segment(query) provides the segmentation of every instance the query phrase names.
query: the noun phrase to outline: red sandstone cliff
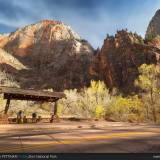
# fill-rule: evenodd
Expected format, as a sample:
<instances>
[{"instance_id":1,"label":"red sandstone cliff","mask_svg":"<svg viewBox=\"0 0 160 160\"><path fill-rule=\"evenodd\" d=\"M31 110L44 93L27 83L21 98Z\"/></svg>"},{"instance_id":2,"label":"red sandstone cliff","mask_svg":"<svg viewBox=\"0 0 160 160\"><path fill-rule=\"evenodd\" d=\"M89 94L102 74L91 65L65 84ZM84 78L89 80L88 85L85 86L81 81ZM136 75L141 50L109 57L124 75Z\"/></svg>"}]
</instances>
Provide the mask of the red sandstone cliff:
<instances>
[{"instance_id":1,"label":"red sandstone cliff","mask_svg":"<svg viewBox=\"0 0 160 160\"><path fill-rule=\"evenodd\" d=\"M43 89L52 88L58 91L73 88L80 88L88 85L91 79L104 80L108 88L113 89L111 88L115 87L126 93L131 93L135 91L134 82L138 75L138 68L141 64L145 63L149 64L154 63L159 63L160 50L159 47L160 42L159 38L151 40L145 40L136 34L130 33L125 30L120 31L119 30L115 36L107 36L101 49L94 55L94 51L90 44L85 40L81 39L70 27L61 22L46 20L21 28L8 35L0 35L0 71L3 73L0 80L1 85L8 85L8 79L13 81L13 84L23 88L28 88Z\"/></svg>"},{"instance_id":2,"label":"red sandstone cliff","mask_svg":"<svg viewBox=\"0 0 160 160\"><path fill-rule=\"evenodd\" d=\"M149 64L154 63L158 63L160 54L160 49L156 48L156 47L145 44L144 40L139 36L136 34L130 33L124 30L120 31L119 30L115 36L108 36L104 41L104 43L101 50L92 61L92 65L90 69L90 73L95 77L99 77L97 78L100 79L104 80L107 86L111 89L115 87L119 89L124 92L130 93L135 91L136 89L134 86L134 81L137 77L139 73L138 72L138 68L141 64L145 63Z\"/></svg>"},{"instance_id":3,"label":"red sandstone cliff","mask_svg":"<svg viewBox=\"0 0 160 160\"><path fill-rule=\"evenodd\" d=\"M8 52L13 58L12 64L7 62L1 62L1 69L8 73L13 77L14 81L18 83L20 87L27 88L36 88L40 89L45 88L52 88L56 90L62 90L65 88L78 88L82 86L87 85L89 81L88 72L88 67L90 63L90 58L93 53L93 49L90 44L86 41L80 38L70 27L60 22L56 21L45 20L40 22L21 28L14 32L6 36L0 36L0 48L2 48L4 52ZM25 67L19 68L19 71L15 66L16 64L15 59Z\"/></svg>"}]
</instances>

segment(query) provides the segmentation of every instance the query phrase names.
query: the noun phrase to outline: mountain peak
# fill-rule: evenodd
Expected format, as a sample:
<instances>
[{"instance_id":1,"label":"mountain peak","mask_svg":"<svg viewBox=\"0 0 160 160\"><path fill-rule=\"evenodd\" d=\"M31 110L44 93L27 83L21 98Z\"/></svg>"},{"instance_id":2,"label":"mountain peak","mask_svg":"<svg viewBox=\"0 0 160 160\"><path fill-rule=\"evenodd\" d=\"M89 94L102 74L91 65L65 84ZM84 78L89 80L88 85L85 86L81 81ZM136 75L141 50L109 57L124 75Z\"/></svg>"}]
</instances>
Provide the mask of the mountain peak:
<instances>
[{"instance_id":1,"label":"mountain peak","mask_svg":"<svg viewBox=\"0 0 160 160\"><path fill-rule=\"evenodd\" d=\"M58 24L62 24L62 22L54 20L51 20L45 19L38 22L42 23L46 25L51 24L55 25Z\"/></svg>"},{"instance_id":2,"label":"mountain peak","mask_svg":"<svg viewBox=\"0 0 160 160\"><path fill-rule=\"evenodd\" d=\"M155 14L156 15L160 15L160 9L158 9Z\"/></svg>"},{"instance_id":3,"label":"mountain peak","mask_svg":"<svg viewBox=\"0 0 160 160\"><path fill-rule=\"evenodd\" d=\"M158 9L153 17L150 22L147 29L145 37L148 39L151 39L157 36L158 35L160 35L160 9Z\"/></svg>"},{"instance_id":4,"label":"mountain peak","mask_svg":"<svg viewBox=\"0 0 160 160\"><path fill-rule=\"evenodd\" d=\"M43 20L33 24L29 25L19 29L9 35L4 37L2 35L0 38L0 48L2 48L0 55L0 59L4 58L0 65L5 71L5 72L10 74L13 78L21 87L26 88L32 87L33 88L44 88L51 87L57 90L62 90L65 88L76 88L88 83L89 76L87 74L88 69L90 62L90 58L93 54L94 50L90 44L86 41L80 38L80 36L76 33L75 33L71 27L59 21L47 20Z\"/></svg>"}]
</instances>

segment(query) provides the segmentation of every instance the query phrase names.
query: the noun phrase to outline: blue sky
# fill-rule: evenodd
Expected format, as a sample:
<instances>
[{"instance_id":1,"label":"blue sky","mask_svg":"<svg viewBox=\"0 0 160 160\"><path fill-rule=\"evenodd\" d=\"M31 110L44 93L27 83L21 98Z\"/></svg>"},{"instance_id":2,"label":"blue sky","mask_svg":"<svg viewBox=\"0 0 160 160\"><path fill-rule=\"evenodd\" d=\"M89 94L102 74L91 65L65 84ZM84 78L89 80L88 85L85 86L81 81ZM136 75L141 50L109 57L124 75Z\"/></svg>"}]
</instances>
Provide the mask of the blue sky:
<instances>
[{"instance_id":1,"label":"blue sky","mask_svg":"<svg viewBox=\"0 0 160 160\"><path fill-rule=\"evenodd\" d=\"M114 34L118 30L128 28L129 32L130 31L136 32L144 37L149 21L160 7L160 0L0 0L0 33L5 33L13 31L18 27L22 27L29 24L34 23L43 19L50 19L63 21L65 24L69 25L83 38L88 40L95 48L102 45L107 33L111 35Z\"/></svg>"}]
</instances>

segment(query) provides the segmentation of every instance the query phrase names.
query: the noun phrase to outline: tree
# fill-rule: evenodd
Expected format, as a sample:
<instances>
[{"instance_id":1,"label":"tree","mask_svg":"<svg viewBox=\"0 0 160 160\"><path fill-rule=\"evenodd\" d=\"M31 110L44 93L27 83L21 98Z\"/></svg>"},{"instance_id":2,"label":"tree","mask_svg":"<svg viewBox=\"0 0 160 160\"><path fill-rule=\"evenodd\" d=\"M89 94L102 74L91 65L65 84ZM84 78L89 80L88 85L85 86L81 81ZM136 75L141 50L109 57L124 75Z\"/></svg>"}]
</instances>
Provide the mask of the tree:
<instances>
[{"instance_id":1,"label":"tree","mask_svg":"<svg viewBox=\"0 0 160 160\"><path fill-rule=\"evenodd\" d=\"M106 87L104 82L100 81L96 81L92 80L89 87L81 89L81 91L77 91L76 89L72 90L66 90L65 93L67 98L65 99L63 99L58 102L61 107L61 111L63 115L70 116L74 115L72 116L87 118L99 118L104 117L105 113L106 107L108 107L111 101L109 93L109 91Z\"/></svg>"},{"instance_id":2,"label":"tree","mask_svg":"<svg viewBox=\"0 0 160 160\"><path fill-rule=\"evenodd\" d=\"M148 95L149 93L149 98L151 108L152 106L152 111L154 122L157 122L157 117L156 113L157 107L156 109L157 105L157 102L156 104L157 100L156 101L158 95L159 97L160 93L160 66L158 65L153 65L155 64L150 65L144 64L140 66L139 69L138 68L140 74L138 78L136 79L135 84L137 86L144 90Z\"/></svg>"},{"instance_id":3,"label":"tree","mask_svg":"<svg viewBox=\"0 0 160 160\"><path fill-rule=\"evenodd\" d=\"M137 95L128 97L117 96L112 99L114 99L111 106L110 105L110 110L107 111L110 113L110 117L114 119L114 120L121 121L131 121L129 122L138 121L142 121L143 119L143 111L142 113L143 108L143 104L141 100L142 99L139 99Z\"/></svg>"}]
</instances>

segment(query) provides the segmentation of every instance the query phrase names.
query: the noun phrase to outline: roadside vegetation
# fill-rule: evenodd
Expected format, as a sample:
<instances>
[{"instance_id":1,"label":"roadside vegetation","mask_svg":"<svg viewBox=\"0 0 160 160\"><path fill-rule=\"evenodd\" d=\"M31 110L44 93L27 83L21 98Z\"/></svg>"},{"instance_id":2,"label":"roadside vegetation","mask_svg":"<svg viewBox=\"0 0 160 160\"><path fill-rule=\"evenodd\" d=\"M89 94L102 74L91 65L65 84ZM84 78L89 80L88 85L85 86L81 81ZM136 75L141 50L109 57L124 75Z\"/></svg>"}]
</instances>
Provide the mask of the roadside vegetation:
<instances>
[{"instance_id":1,"label":"roadside vegetation","mask_svg":"<svg viewBox=\"0 0 160 160\"><path fill-rule=\"evenodd\" d=\"M144 65L139 67L139 71L140 75L135 81L135 85L140 89L139 93L132 96L127 97L118 92L117 89L113 89L112 93L109 93L109 91L105 85L103 81L91 81L90 87L81 89L81 91L75 90L77 89L71 90L66 90L65 93L68 98L60 100L58 104L59 112L58 111L59 116L73 117L82 118L100 118L108 120L117 121L141 122L149 122L160 123L160 66L142 64Z\"/></svg>"},{"instance_id":2,"label":"roadside vegetation","mask_svg":"<svg viewBox=\"0 0 160 160\"><path fill-rule=\"evenodd\" d=\"M118 93L114 94L111 96L108 89L106 87L103 81L91 81L91 84L89 88L85 88L83 89L79 92L76 90L66 90L65 93L67 95L67 99L63 99L59 101L58 106L60 115L58 116L65 116L81 118L94 118L110 120L115 121L128 121L132 122L136 121L140 122L145 120L144 109L144 107L142 99L138 97L138 95L131 96L127 97L123 97L122 95Z\"/></svg>"},{"instance_id":3,"label":"roadside vegetation","mask_svg":"<svg viewBox=\"0 0 160 160\"><path fill-rule=\"evenodd\" d=\"M139 92L131 96L123 96L115 87L110 94L109 90L103 81L97 81L91 80L89 88L85 87L80 90L75 89L65 90L66 98L62 99L58 101L58 116L61 117L84 118L85 119L104 119L112 121L140 122L149 122L160 123L160 67L155 65L150 65L144 64L139 67L139 73L140 73L138 77L135 81L135 86L139 88ZM30 116L33 112L37 112L42 117L50 116L50 111L51 111L49 103L45 103L41 104L42 103L16 101L12 101L11 106L9 112L10 116L16 116L16 114L19 110L23 110L26 116ZM5 105L5 101L0 96L0 100L1 112Z\"/></svg>"}]
</instances>

